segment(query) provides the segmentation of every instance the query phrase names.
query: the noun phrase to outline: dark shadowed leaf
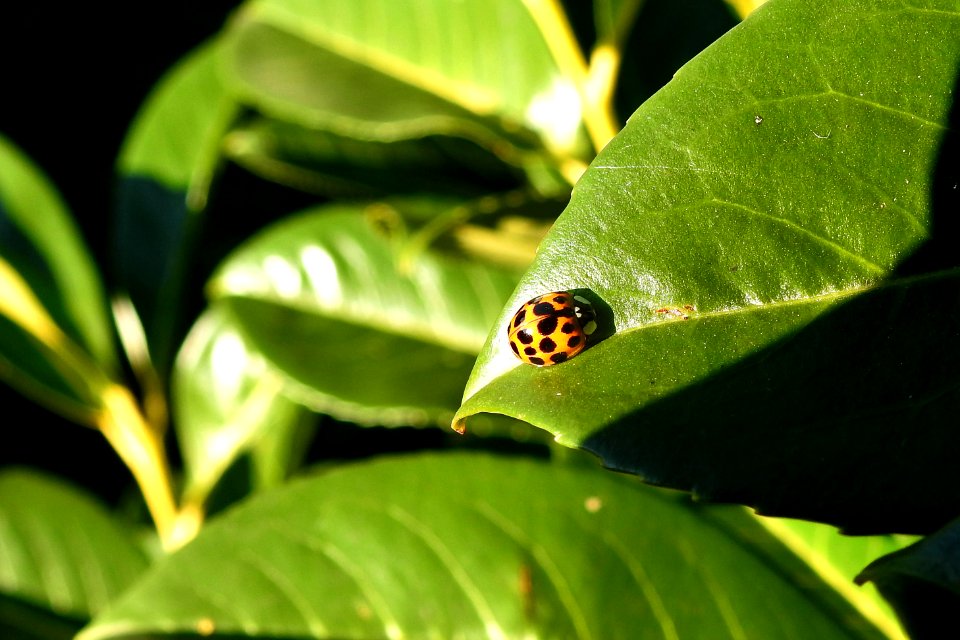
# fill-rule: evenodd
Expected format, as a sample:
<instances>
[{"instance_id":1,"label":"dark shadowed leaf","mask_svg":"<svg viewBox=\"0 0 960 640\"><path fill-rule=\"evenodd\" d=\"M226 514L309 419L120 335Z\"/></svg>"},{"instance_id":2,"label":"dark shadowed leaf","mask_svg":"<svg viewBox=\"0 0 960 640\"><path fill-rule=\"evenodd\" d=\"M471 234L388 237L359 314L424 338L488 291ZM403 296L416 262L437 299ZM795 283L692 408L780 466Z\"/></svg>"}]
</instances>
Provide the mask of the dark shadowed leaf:
<instances>
[{"instance_id":1,"label":"dark shadowed leaf","mask_svg":"<svg viewBox=\"0 0 960 640\"><path fill-rule=\"evenodd\" d=\"M230 133L224 148L231 159L267 179L309 192L336 197L374 197L425 192L458 196L479 195L517 188L521 183L521 172L505 164L491 153L471 141L443 136L436 136L391 142L366 141L277 121L260 118Z\"/></svg>"},{"instance_id":2,"label":"dark shadowed leaf","mask_svg":"<svg viewBox=\"0 0 960 640\"><path fill-rule=\"evenodd\" d=\"M212 42L202 47L183 60L162 79L139 113L128 134L118 162L119 179L114 250L120 284L130 296L144 325L152 353L164 369L174 347L170 344L179 308L182 286L199 215L206 207L209 189L219 162L221 138L236 115L237 106L219 79L217 68L218 42Z\"/></svg>"},{"instance_id":3,"label":"dark shadowed leaf","mask_svg":"<svg viewBox=\"0 0 960 640\"><path fill-rule=\"evenodd\" d=\"M864 570L857 578L858 583L872 582L898 613L911 638L918 640L943 637L946 630L955 628L957 607L960 603L960 523L955 521L943 529L907 548L879 559Z\"/></svg>"}]
</instances>

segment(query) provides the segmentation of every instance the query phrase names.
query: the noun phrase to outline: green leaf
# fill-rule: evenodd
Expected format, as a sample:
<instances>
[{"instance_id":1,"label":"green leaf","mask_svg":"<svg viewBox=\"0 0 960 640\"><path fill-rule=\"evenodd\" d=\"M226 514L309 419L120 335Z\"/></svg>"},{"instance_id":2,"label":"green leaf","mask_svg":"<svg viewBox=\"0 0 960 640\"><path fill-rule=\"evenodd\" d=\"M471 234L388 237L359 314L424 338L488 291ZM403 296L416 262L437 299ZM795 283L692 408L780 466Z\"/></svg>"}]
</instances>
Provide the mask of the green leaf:
<instances>
[{"instance_id":1,"label":"green leaf","mask_svg":"<svg viewBox=\"0 0 960 640\"><path fill-rule=\"evenodd\" d=\"M165 561L79 636L79 640L102 640L130 635L147 636L196 630L268 636L327 638L471 637L644 638L881 638L880 634L800 564L794 563L740 511L740 532L703 517L703 509L603 471L476 455L404 457L360 464L304 480L256 498L208 526L195 541ZM740 538L746 532L771 545L761 553Z\"/></svg>"},{"instance_id":2,"label":"green leaf","mask_svg":"<svg viewBox=\"0 0 960 640\"><path fill-rule=\"evenodd\" d=\"M438 136L393 142L364 141L277 121L260 118L242 128L232 131L226 141L226 152L236 162L267 179L309 192L338 197L380 197L410 193L431 193L463 196L505 191L519 187L522 179L520 172L506 165L490 152L467 140Z\"/></svg>"},{"instance_id":3,"label":"green leaf","mask_svg":"<svg viewBox=\"0 0 960 640\"><path fill-rule=\"evenodd\" d=\"M888 599L900 616L904 626L912 638L936 638L955 625L957 607L960 603L960 522L954 521L942 530L902 550L879 559L866 568L857 578L857 583L873 582L884 597Z\"/></svg>"},{"instance_id":4,"label":"green leaf","mask_svg":"<svg viewBox=\"0 0 960 640\"><path fill-rule=\"evenodd\" d=\"M408 200L394 205L339 205L317 208L268 228L234 253L213 278L209 289L234 315L250 342L276 367L298 384L291 393L317 410L355 421L388 425L436 423L449 419L458 402L476 351L480 348L491 320L515 284L516 271L462 260L437 249L423 250L419 243L432 240L427 226L414 235L405 220L425 220L452 225L477 213L469 203Z\"/></svg>"},{"instance_id":5,"label":"green leaf","mask_svg":"<svg viewBox=\"0 0 960 640\"><path fill-rule=\"evenodd\" d=\"M472 138L511 154L507 140L527 147L536 141L528 132L538 133L543 146L564 154L585 148L575 87L558 69L537 27L521 0L470 0L454 3L443 0L423 0L400 4L386 0L304 2L299 0L265 0L249 3L232 26L229 69L245 98L263 111L300 124L367 140L395 140L432 134L452 134Z\"/></svg>"},{"instance_id":6,"label":"green leaf","mask_svg":"<svg viewBox=\"0 0 960 640\"><path fill-rule=\"evenodd\" d=\"M706 499L742 502L765 512L833 523L852 531L929 532L960 512L960 497L941 490L960 483L960 469L953 459L960 433L949 427L960 409L958 264L951 219L958 206L957 114L949 110L960 57L960 16L955 12L878 1L841 3L826 8L792 0L773 0L679 71L674 81L642 106L581 179L569 204L539 251L536 261L503 311L474 370L457 420L481 411L509 414L550 431L563 443L596 452L608 466L640 475L649 482L689 490ZM515 308L536 294L569 288L595 301L601 326L594 345L567 364L542 370L520 365L508 348L505 328Z\"/></svg>"},{"instance_id":7,"label":"green leaf","mask_svg":"<svg viewBox=\"0 0 960 640\"><path fill-rule=\"evenodd\" d=\"M0 317L0 374L17 387L50 407L57 407L67 413L76 413L98 405L95 395L77 376L80 369L98 379L115 370L117 363L103 286L92 257L60 196L46 178L23 154L4 138L0 137L0 267L4 267L0 282L4 297Z\"/></svg>"},{"instance_id":8,"label":"green leaf","mask_svg":"<svg viewBox=\"0 0 960 640\"><path fill-rule=\"evenodd\" d=\"M833 526L799 520L757 517L757 523L789 549L819 575L822 580L855 604L863 615L893 636L901 637L897 630L896 617L884 599L870 585L857 587L853 581L865 566L880 556L899 550L914 541L913 537L888 535L872 536L849 536L840 534Z\"/></svg>"},{"instance_id":9,"label":"green leaf","mask_svg":"<svg viewBox=\"0 0 960 640\"><path fill-rule=\"evenodd\" d=\"M0 136L0 221L3 231L0 241L0 255L20 273L61 328L73 339L87 350L103 368L112 369L117 364L102 283L94 262L65 204L44 175L16 147Z\"/></svg>"},{"instance_id":10,"label":"green leaf","mask_svg":"<svg viewBox=\"0 0 960 640\"><path fill-rule=\"evenodd\" d=\"M240 455L255 450L265 438L270 440L299 427L303 419L304 410L282 394L285 385L283 376L271 368L261 355L251 348L229 315L216 306L209 309L198 319L184 343L176 361L172 382L173 406L177 436L184 460L185 492L193 501L204 501L225 472ZM278 453L273 463L280 464L291 456ZM268 474L275 480L284 473L273 471Z\"/></svg>"},{"instance_id":11,"label":"green leaf","mask_svg":"<svg viewBox=\"0 0 960 640\"><path fill-rule=\"evenodd\" d=\"M205 208L212 181L220 160L220 142L239 109L220 80L217 67L220 44L214 40L187 56L160 81L137 116L126 138L118 163L120 182L118 188L115 251L119 281L129 294L144 324L151 352L163 368L173 348L170 343L176 322L192 237L197 227L197 218Z\"/></svg>"},{"instance_id":12,"label":"green leaf","mask_svg":"<svg viewBox=\"0 0 960 640\"><path fill-rule=\"evenodd\" d=\"M116 521L106 509L86 494L55 479L24 469L5 469L0 472L0 623L0 629L43 637L47 629L68 628L100 611L133 583L146 568L146 560L130 531Z\"/></svg>"}]
</instances>

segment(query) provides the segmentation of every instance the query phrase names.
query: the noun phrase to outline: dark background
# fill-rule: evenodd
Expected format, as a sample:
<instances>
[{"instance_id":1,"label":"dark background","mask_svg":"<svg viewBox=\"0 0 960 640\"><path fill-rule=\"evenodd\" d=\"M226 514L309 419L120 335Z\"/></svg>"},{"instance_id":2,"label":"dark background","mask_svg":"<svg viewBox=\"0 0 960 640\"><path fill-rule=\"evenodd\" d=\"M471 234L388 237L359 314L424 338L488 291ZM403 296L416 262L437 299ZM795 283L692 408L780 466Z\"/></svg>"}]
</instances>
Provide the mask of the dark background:
<instances>
[{"instance_id":1,"label":"dark background","mask_svg":"<svg viewBox=\"0 0 960 640\"><path fill-rule=\"evenodd\" d=\"M0 133L10 139L44 171L65 199L101 269L109 269L108 246L114 183L113 167L127 129L154 84L180 57L220 29L239 0L206 0L202 2L183 2L112 4L107 8L88 3L9 3L0 19ZM99 433L92 429L80 428L46 411L0 382L3 436L0 442L0 465L20 464L51 471L79 482L110 501L118 500L131 485L130 475Z\"/></svg>"}]
</instances>

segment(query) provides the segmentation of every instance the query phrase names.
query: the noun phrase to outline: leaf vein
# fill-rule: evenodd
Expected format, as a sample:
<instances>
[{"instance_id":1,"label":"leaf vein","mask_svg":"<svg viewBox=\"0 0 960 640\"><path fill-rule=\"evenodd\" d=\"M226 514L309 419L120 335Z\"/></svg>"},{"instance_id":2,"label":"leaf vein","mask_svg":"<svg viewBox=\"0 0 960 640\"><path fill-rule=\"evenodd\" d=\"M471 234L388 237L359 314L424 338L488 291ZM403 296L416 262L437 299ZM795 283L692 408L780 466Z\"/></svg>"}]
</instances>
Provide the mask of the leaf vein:
<instances>
[{"instance_id":1,"label":"leaf vein","mask_svg":"<svg viewBox=\"0 0 960 640\"><path fill-rule=\"evenodd\" d=\"M328 634L326 626L318 616L311 604L286 577L283 572L262 558L248 552L240 552L239 557L245 564L265 578L268 583L274 586L277 591L282 594L302 618L310 630L311 634L317 637L322 637Z\"/></svg>"},{"instance_id":2,"label":"leaf vein","mask_svg":"<svg viewBox=\"0 0 960 640\"><path fill-rule=\"evenodd\" d=\"M292 543L314 552L322 554L343 571L357 586L367 599L381 622L389 639L398 639L403 636L400 625L390 608L388 602L382 595L377 587L365 577L365 571L352 562L347 554L327 540L322 542L309 537L297 535L291 531L274 526L268 525L269 529Z\"/></svg>"},{"instance_id":3,"label":"leaf vein","mask_svg":"<svg viewBox=\"0 0 960 640\"><path fill-rule=\"evenodd\" d=\"M605 533L603 537L604 541L622 561L636 581L649 605L654 617L659 625L666 640L680 640L675 624L666 607L655 585L643 567L642 562L623 545L620 540L609 533Z\"/></svg>"},{"instance_id":4,"label":"leaf vein","mask_svg":"<svg viewBox=\"0 0 960 640\"><path fill-rule=\"evenodd\" d=\"M481 589L477 586L464 568L457 560L455 555L445 543L425 525L408 512L393 504L386 512L394 519L419 538L429 547L463 590L465 594L474 607L484 624L488 637L498 639L506 639L506 635L498 623L494 614Z\"/></svg>"},{"instance_id":5,"label":"leaf vein","mask_svg":"<svg viewBox=\"0 0 960 640\"><path fill-rule=\"evenodd\" d=\"M780 224L799 234L810 238L823 246L849 258L879 276L886 274L887 270L875 263L854 252L835 241L809 230L790 220L766 212L751 208L741 204L720 199L715 199L714 202L719 205L741 210L750 215Z\"/></svg>"},{"instance_id":6,"label":"leaf vein","mask_svg":"<svg viewBox=\"0 0 960 640\"><path fill-rule=\"evenodd\" d=\"M545 548L532 542L524 533L521 527L510 521L486 503L480 503L476 508L480 514L519 545L530 549L534 558L548 577L556 590L577 632L577 637L584 638L591 638L592 634L584 613L577 602L569 583L563 576L556 564L552 561Z\"/></svg>"}]
</instances>

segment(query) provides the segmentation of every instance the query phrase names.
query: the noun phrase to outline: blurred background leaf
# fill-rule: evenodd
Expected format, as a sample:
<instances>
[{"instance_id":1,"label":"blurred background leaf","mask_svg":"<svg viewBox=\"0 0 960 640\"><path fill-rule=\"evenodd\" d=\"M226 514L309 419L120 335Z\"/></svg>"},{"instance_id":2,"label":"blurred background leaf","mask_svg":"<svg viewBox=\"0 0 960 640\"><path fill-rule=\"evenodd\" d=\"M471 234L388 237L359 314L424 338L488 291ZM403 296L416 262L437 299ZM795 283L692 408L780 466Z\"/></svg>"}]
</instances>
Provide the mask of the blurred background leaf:
<instances>
[{"instance_id":1,"label":"blurred background leaf","mask_svg":"<svg viewBox=\"0 0 960 640\"><path fill-rule=\"evenodd\" d=\"M190 502L204 502L223 475L240 455L249 454L261 463L255 463L248 481L249 487L264 488L282 482L303 453L302 444L296 434L307 427L306 411L283 395L284 377L273 370L259 353L252 351L233 318L221 307L214 305L199 318L185 341L176 361L171 389L177 438L184 461L184 492Z\"/></svg>"},{"instance_id":2,"label":"blurred background leaf","mask_svg":"<svg viewBox=\"0 0 960 640\"><path fill-rule=\"evenodd\" d=\"M130 297L143 325L151 355L161 370L165 370L175 348L174 340L179 314L183 312L184 280L189 274L199 226L198 218L206 207L213 179L221 160L221 141L238 113L238 106L220 81L217 67L219 43L213 40L186 57L158 83L131 126L118 161L119 182L117 192L114 250L119 285Z\"/></svg>"},{"instance_id":3,"label":"blurred background leaf","mask_svg":"<svg viewBox=\"0 0 960 640\"><path fill-rule=\"evenodd\" d=\"M517 270L446 255L430 230L438 223L457 227L457 222L478 214L477 203L432 199L366 205L327 205L287 219L267 229L237 250L214 276L209 290L230 311L250 343L298 385L290 392L320 412L355 421L387 425L441 423L448 420L457 404L476 352L483 343L490 322L516 282Z\"/></svg>"},{"instance_id":4,"label":"blurred background leaf","mask_svg":"<svg viewBox=\"0 0 960 640\"><path fill-rule=\"evenodd\" d=\"M872 582L890 602L900 617L911 638L917 640L940 637L946 629L952 628L954 618L953 613L960 602L960 568L958 564L960 536L958 522L954 521L945 528L902 550L878 559L865 569L857 578L858 583Z\"/></svg>"},{"instance_id":5,"label":"blurred background leaf","mask_svg":"<svg viewBox=\"0 0 960 640\"><path fill-rule=\"evenodd\" d=\"M392 142L367 141L260 117L256 118L233 130L226 142L226 152L232 160L266 179L318 195L337 197L370 197L427 192L452 196L482 195L521 187L523 177L518 170L504 163L489 151L470 141L446 136L432 136Z\"/></svg>"},{"instance_id":6,"label":"blurred background leaf","mask_svg":"<svg viewBox=\"0 0 960 640\"><path fill-rule=\"evenodd\" d=\"M59 480L36 472L18 468L0 470L0 627L3 638L71 638L84 621L100 611L136 580L147 567L147 559L138 546L131 530L117 520L91 496Z\"/></svg>"},{"instance_id":7,"label":"blurred background leaf","mask_svg":"<svg viewBox=\"0 0 960 640\"><path fill-rule=\"evenodd\" d=\"M104 378L116 371L117 363L102 283L93 261L65 205L54 188L34 165L5 138L0 138L0 255L4 268L0 278L3 295L0 323L0 375L27 395L69 415L79 416L99 406L94 380L84 380L83 374Z\"/></svg>"},{"instance_id":8,"label":"blurred background leaf","mask_svg":"<svg viewBox=\"0 0 960 640\"><path fill-rule=\"evenodd\" d=\"M540 32L523 3L512 0L449 2L425 0L403 5L372 0L351 3L266 0L249 3L232 25L229 71L245 99L270 115L311 127L368 140L396 140L439 133L466 136L508 155L535 144L555 152L568 153L586 148L577 105L576 92L557 67Z\"/></svg>"}]
</instances>

